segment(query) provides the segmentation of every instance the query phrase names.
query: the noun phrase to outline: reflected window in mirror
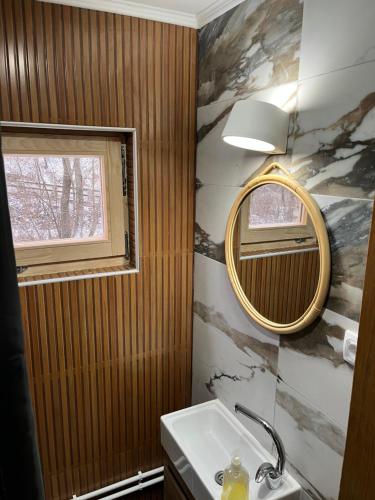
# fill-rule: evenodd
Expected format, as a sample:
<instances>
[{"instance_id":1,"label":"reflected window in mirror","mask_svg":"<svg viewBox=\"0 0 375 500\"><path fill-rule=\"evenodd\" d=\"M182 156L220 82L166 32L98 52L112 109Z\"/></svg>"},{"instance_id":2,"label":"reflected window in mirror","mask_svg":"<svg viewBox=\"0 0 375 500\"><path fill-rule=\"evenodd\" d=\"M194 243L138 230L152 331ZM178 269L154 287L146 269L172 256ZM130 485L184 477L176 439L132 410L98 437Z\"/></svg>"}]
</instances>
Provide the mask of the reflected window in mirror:
<instances>
[{"instance_id":1,"label":"reflected window in mirror","mask_svg":"<svg viewBox=\"0 0 375 500\"><path fill-rule=\"evenodd\" d=\"M306 211L301 201L290 191L282 186L269 184L265 184L256 189L249 195L248 212L248 223L249 229L269 228L291 226L298 226L306 224Z\"/></svg>"},{"instance_id":2,"label":"reflected window in mirror","mask_svg":"<svg viewBox=\"0 0 375 500\"><path fill-rule=\"evenodd\" d=\"M253 190L245 199L240 207L239 228L240 259L252 258L276 253L312 249L317 249L316 237L312 222L301 200L291 191L283 186L275 184L264 184Z\"/></svg>"}]
</instances>

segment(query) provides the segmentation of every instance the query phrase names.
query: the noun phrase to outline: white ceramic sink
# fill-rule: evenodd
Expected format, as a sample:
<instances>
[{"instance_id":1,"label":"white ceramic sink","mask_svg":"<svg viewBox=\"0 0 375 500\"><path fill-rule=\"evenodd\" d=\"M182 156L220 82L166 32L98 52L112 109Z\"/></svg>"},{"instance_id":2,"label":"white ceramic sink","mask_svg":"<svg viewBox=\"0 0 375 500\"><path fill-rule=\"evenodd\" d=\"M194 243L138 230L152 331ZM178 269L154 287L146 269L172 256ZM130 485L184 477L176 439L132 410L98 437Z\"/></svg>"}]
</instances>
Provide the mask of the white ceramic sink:
<instances>
[{"instance_id":1,"label":"white ceramic sink","mask_svg":"<svg viewBox=\"0 0 375 500\"><path fill-rule=\"evenodd\" d=\"M220 499L222 488L215 482L214 477L216 472L225 468L230 462L232 454L238 450L243 463L250 475L250 500L274 500L278 499L293 500L300 500L301 486L285 471L282 483L278 489L273 491L269 490L265 483L257 484L254 479L258 467L265 461L275 463L275 459L263 447L219 400L214 400L165 415L161 417L161 439L163 447L193 495L196 500Z\"/></svg>"}]
</instances>

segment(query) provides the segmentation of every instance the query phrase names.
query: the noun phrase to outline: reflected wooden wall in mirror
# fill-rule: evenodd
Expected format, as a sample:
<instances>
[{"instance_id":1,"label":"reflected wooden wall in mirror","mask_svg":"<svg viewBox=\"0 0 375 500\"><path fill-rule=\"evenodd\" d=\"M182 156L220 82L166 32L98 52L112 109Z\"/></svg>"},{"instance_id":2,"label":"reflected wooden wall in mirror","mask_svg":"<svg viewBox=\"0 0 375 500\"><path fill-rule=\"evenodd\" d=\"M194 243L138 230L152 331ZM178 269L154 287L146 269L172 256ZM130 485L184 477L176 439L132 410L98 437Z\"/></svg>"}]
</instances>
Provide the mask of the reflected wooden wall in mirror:
<instances>
[{"instance_id":1,"label":"reflected wooden wall in mirror","mask_svg":"<svg viewBox=\"0 0 375 500\"><path fill-rule=\"evenodd\" d=\"M308 192L289 176L279 164L274 163L261 175L250 181L237 198L233 206L228 220L226 236L226 259L229 276L236 294L242 305L249 315L265 328L278 333L290 333L300 330L312 322L320 312L327 294L330 275L330 258L328 238L326 228L318 206ZM276 168L280 169L282 176L270 173Z\"/></svg>"}]
</instances>

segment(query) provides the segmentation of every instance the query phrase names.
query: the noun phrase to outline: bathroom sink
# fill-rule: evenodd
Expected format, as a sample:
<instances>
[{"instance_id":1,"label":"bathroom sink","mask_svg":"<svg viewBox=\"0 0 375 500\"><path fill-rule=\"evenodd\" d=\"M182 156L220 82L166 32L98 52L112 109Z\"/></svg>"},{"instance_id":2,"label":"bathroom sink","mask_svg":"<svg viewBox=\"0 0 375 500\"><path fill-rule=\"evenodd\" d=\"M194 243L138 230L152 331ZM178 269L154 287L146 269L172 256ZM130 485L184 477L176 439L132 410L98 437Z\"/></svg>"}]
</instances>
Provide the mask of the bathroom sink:
<instances>
[{"instance_id":1,"label":"bathroom sink","mask_svg":"<svg viewBox=\"0 0 375 500\"><path fill-rule=\"evenodd\" d=\"M161 417L161 442L170 459L190 490L196 500L220 499L222 488L215 480L215 474L225 468L230 462L233 452L237 453L241 456L242 462L250 474L250 500L274 500L278 499L293 500L300 500L301 487L288 473L284 472L282 483L277 490L270 490L265 483L256 484L254 478L259 465L267 461L275 464L275 460L253 436L219 400L215 400L187 408Z\"/></svg>"}]
</instances>

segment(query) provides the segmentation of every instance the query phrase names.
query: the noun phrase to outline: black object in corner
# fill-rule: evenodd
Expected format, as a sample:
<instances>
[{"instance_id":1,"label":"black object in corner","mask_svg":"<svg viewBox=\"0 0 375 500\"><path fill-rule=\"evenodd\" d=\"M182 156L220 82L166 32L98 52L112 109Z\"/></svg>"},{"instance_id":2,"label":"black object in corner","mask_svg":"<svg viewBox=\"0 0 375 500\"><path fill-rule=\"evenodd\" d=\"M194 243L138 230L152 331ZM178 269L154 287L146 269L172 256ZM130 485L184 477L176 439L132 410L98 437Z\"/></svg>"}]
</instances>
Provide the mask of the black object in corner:
<instances>
[{"instance_id":1,"label":"black object in corner","mask_svg":"<svg viewBox=\"0 0 375 500\"><path fill-rule=\"evenodd\" d=\"M34 419L29 391L24 351L24 345L22 324L16 272L16 266L12 240L6 188L3 157L0 153L0 500L44 500L44 492L39 454L37 444Z\"/></svg>"}]
</instances>

